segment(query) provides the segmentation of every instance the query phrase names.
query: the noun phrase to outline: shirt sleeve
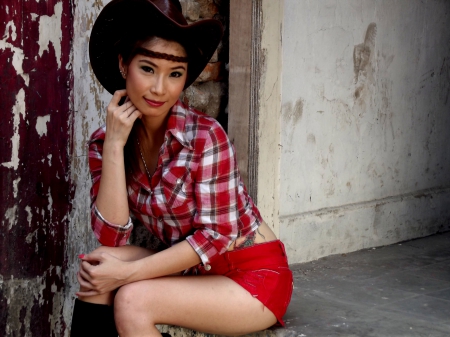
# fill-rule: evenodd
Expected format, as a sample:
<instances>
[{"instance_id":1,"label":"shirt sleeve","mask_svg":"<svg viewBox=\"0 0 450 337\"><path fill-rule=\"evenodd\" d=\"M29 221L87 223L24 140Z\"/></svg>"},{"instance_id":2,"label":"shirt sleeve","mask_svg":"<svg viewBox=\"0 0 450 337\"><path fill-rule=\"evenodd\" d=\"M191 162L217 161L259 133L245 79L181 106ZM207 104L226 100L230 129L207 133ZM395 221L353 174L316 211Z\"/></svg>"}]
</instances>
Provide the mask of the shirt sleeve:
<instances>
[{"instance_id":1,"label":"shirt sleeve","mask_svg":"<svg viewBox=\"0 0 450 337\"><path fill-rule=\"evenodd\" d=\"M240 179L236 161L234 149L227 135L217 122L209 131L196 174L195 189L195 198L197 209L193 222L194 228L198 228L193 235L187 237L186 239L198 254L205 265L210 263L211 258L218 254L225 253L232 241L236 239L238 232L238 221L239 217L238 206L238 191Z\"/></svg>"},{"instance_id":2,"label":"shirt sleeve","mask_svg":"<svg viewBox=\"0 0 450 337\"><path fill-rule=\"evenodd\" d=\"M125 245L129 237L130 237L133 226L132 220L130 218L125 226L111 223L106 220L101 214L97 208L96 203L96 199L98 194L100 183L102 168L102 155L104 130L101 134L102 129L100 129L93 134L89 143L89 165L92 183L92 186L90 191L91 203L91 226L95 236L102 245L109 246L120 246Z\"/></svg>"}]
</instances>

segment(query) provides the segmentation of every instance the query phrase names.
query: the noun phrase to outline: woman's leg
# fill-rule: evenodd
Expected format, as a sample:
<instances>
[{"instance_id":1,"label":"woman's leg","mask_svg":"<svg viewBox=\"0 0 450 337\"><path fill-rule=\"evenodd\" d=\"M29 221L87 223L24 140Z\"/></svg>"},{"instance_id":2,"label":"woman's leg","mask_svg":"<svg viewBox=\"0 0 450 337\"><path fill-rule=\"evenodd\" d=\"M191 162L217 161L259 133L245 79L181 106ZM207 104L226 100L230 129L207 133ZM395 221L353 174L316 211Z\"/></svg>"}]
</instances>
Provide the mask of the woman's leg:
<instances>
[{"instance_id":1,"label":"woman's leg","mask_svg":"<svg viewBox=\"0 0 450 337\"><path fill-rule=\"evenodd\" d=\"M222 276L172 276L132 283L121 287L116 294L114 304L116 325L121 337L160 336L154 324L168 324L180 326L204 332L228 335L239 335L261 330L271 326L277 322L275 315L242 287L229 278Z\"/></svg>"},{"instance_id":2,"label":"woman's leg","mask_svg":"<svg viewBox=\"0 0 450 337\"><path fill-rule=\"evenodd\" d=\"M114 299L114 292L104 294L90 297L80 297L76 299L72 318L71 333L71 337L96 337L100 336L107 337L117 337L118 335L114 320L114 314L112 306ZM107 253L112 255L119 259L130 261L140 259L150 255L154 252L150 250L133 246L113 247L99 247L94 251ZM86 290L80 287L81 291Z\"/></svg>"}]
</instances>

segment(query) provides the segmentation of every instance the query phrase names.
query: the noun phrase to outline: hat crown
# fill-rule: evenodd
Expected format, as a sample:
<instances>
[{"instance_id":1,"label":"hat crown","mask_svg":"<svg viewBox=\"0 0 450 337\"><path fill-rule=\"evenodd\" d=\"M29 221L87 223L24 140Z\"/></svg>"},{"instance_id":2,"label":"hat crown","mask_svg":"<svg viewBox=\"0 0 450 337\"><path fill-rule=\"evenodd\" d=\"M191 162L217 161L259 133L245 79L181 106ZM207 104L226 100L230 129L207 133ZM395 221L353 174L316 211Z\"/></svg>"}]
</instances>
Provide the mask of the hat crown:
<instances>
[{"instance_id":1,"label":"hat crown","mask_svg":"<svg viewBox=\"0 0 450 337\"><path fill-rule=\"evenodd\" d=\"M177 0L147 0L150 2L162 13L168 18L175 23L179 25L184 26L188 25L188 24L182 13L182 8L180 2Z\"/></svg>"}]
</instances>

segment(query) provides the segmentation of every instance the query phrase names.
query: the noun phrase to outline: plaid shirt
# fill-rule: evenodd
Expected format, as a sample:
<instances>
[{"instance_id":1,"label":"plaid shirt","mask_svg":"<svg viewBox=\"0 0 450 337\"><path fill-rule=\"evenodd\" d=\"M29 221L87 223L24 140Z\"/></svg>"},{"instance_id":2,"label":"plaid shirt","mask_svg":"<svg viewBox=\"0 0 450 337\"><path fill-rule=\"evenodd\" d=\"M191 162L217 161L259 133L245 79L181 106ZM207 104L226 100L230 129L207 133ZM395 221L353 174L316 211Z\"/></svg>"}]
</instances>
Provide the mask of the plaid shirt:
<instances>
[{"instance_id":1,"label":"plaid shirt","mask_svg":"<svg viewBox=\"0 0 450 337\"><path fill-rule=\"evenodd\" d=\"M92 178L91 199L91 223L94 233L101 244L109 246L125 245L133 227L132 219L140 222L167 247L184 240L188 241L200 257L204 265L209 264L211 259L218 254L224 253L237 237L246 235L255 230L263 220L241 181L233 147L227 135L217 121L190 108L178 101L173 107L169 118L164 142L160 149L157 167L152 177L150 186L146 173L139 172L128 186L128 200L131 218L126 226L112 224L102 217L96 206L96 198L99 189L102 166L102 150L106 128L102 127L93 133L89 142L89 164Z\"/></svg>"}]
</instances>

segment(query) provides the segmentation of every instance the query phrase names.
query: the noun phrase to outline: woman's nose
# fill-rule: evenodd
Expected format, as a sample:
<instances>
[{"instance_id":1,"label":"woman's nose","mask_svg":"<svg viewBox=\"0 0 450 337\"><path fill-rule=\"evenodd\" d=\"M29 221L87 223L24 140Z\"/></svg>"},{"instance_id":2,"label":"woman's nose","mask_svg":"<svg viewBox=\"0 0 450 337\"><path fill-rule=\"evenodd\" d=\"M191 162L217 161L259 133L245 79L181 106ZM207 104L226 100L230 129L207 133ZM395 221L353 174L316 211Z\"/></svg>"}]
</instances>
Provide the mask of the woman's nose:
<instances>
[{"instance_id":1,"label":"woman's nose","mask_svg":"<svg viewBox=\"0 0 450 337\"><path fill-rule=\"evenodd\" d=\"M157 95L162 95L164 92L164 86L165 86L163 77L161 76L155 76L154 79L154 81L152 81L151 88L150 87L151 92Z\"/></svg>"}]
</instances>

